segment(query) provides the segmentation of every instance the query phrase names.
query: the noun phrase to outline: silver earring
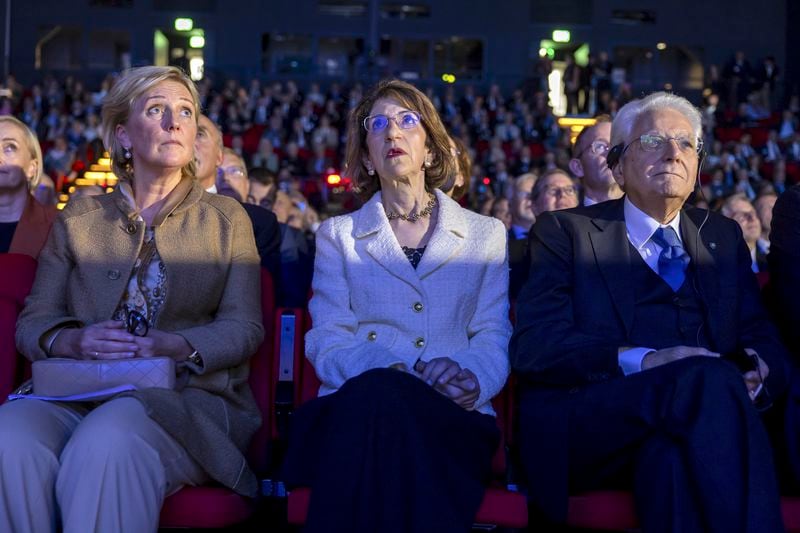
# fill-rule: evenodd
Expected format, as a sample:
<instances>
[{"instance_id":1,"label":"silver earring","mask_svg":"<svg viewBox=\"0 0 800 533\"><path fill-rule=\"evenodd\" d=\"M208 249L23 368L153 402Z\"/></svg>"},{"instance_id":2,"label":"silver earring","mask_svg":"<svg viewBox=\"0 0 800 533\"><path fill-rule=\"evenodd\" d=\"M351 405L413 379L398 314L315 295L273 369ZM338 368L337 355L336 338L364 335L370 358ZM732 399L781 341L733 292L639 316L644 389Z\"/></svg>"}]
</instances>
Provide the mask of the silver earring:
<instances>
[{"instance_id":1,"label":"silver earring","mask_svg":"<svg viewBox=\"0 0 800 533\"><path fill-rule=\"evenodd\" d=\"M123 156L126 160L131 158L131 153L129 148L124 148Z\"/></svg>"},{"instance_id":2,"label":"silver earring","mask_svg":"<svg viewBox=\"0 0 800 533\"><path fill-rule=\"evenodd\" d=\"M368 168L367 173L369 174L367 175L373 176L375 174L375 170L372 168Z\"/></svg>"}]
</instances>

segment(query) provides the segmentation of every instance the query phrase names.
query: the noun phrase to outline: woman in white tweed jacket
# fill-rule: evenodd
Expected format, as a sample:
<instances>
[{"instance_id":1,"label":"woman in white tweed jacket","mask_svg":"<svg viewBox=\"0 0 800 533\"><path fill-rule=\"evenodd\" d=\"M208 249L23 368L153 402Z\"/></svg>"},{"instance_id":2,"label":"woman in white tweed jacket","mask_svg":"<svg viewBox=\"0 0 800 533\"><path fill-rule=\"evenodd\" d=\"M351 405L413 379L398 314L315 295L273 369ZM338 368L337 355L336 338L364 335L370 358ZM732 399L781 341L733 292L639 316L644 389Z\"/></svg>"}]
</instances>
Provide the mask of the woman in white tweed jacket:
<instances>
[{"instance_id":1,"label":"woman in white tweed jacket","mask_svg":"<svg viewBox=\"0 0 800 533\"><path fill-rule=\"evenodd\" d=\"M326 221L317 232L317 252L310 310L314 326L306 337L306 353L322 383L320 398L306 405L295 417L287 468L289 482L313 487L306 531L469 531L483 492L497 438L490 400L502 389L509 372L507 349L511 329L508 317L506 234L501 222L467 211L437 189L455 171L447 134L430 101L413 86L396 80L380 82L351 113L346 160L360 190L369 199L359 211Z\"/></svg>"}]
</instances>

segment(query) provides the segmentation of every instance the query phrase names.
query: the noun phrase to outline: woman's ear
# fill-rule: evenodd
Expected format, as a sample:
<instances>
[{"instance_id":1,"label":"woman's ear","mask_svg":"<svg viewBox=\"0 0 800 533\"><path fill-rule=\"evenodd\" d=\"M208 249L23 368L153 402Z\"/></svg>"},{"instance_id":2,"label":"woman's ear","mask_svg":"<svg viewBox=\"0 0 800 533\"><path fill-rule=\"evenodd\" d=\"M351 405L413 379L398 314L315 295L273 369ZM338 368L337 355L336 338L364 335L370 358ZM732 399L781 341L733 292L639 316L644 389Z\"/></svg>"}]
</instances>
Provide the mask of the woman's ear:
<instances>
[{"instance_id":1,"label":"woman's ear","mask_svg":"<svg viewBox=\"0 0 800 533\"><path fill-rule=\"evenodd\" d=\"M29 182L35 178L39 173L39 165L38 161L34 158L30 162L26 171L26 176Z\"/></svg>"},{"instance_id":2,"label":"woman's ear","mask_svg":"<svg viewBox=\"0 0 800 533\"><path fill-rule=\"evenodd\" d=\"M366 156L362 156L362 163L369 173L370 172L374 172L374 166L370 160L368 156L364 155Z\"/></svg>"},{"instance_id":3,"label":"woman's ear","mask_svg":"<svg viewBox=\"0 0 800 533\"><path fill-rule=\"evenodd\" d=\"M125 128L122 124L118 124L115 129L115 137L122 147L126 149L130 149L131 145L130 139Z\"/></svg>"}]
</instances>

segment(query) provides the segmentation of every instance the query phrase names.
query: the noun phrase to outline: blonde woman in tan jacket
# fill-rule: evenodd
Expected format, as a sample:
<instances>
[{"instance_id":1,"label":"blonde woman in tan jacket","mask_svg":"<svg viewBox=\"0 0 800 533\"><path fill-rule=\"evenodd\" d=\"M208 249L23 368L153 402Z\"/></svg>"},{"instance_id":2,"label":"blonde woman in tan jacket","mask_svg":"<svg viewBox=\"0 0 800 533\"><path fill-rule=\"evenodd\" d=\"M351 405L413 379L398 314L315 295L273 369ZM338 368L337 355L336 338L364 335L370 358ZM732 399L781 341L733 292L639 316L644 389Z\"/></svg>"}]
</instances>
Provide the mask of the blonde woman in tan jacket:
<instances>
[{"instance_id":1,"label":"blonde woman in tan jacket","mask_svg":"<svg viewBox=\"0 0 800 533\"><path fill-rule=\"evenodd\" d=\"M193 83L178 68L144 67L125 72L106 97L103 110L104 139L121 183L112 194L71 201L57 219L40 259L35 284L17 325L17 346L32 361L48 357L99 359L168 356L177 361L177 390L145 389L112 398L99 405L20 399L0 407L0 531L52 532L60 522L66 532L108 531L155 532L163 499L185 484L197 484L213 479L243 494L255 495L257 483L242 454L261 420L248 386L248 359L263 338L259 299L259 261L249 219L237 201L204 192L194 180L194 143L197 129L198 99ZM130 334L123 325L128 316L140 317L142 327Z\"/></svg>"}]
</instances>

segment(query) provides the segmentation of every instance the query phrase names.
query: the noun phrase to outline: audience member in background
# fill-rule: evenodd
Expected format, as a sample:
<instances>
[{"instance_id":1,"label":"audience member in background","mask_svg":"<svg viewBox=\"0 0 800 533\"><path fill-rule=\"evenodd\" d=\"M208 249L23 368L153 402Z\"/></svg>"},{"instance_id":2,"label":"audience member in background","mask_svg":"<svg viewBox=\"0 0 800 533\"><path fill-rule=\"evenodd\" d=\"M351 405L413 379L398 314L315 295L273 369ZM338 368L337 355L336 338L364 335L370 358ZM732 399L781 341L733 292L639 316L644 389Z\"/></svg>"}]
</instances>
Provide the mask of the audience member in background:
<instances>
[{"instance_id":1,"label":"audience member in background","mask_svg":"<svg viewBox=\"0 0 800 533\"><path fill-rule=\"evenodd\" d=\"M532 209L534 215L537 219L540 214L546 212L572 208L578 206L578 187L570 176L564 171L560 169L554 169L544 173L534 184L531 193Z\"/></svg>"},{"instance_id":2,"label":"audience member in background","mask_svg":"<svg viewBox=\"0 0 800 533\"><path fill-rule=\"evenodd\" d=\"M272 193L274 199L271 203L271 208L279 223L281 238L280 252L281 272L281 282L278 294L280 305L290 307L306 307L308 300L308 296L313 274L314 252L314 242L308 238L303 229L302 215L290 197L285 191L274 188ZM294 215L293 225L289 224Z\"/></svg>"},{"instance_id":3,"label":"audience member in background","mask_svg":"<svg viewBox=\"0 0 800 533\"><path fill-rule=\"evenodd\" d=\"M469 532L483 495L498 437L490 399L502 389L508 374L507 342L509 336L505 228L498 222L463 209L438 188L455 173L448 136L432 103L419 90L404 82L389 79L371 89L350 113L346 167L367 202L356 212L326 220L318 231L313 295L309 307L314 327L306 334L306 354L322 383L319 396L295 412L287 462L288 482L312 487L306 532Z\"/></svg>"},{"instance_id":4,"label":"audience member in background","mask_svg":"<svg viewBox=\"0 0 800 533\"><path fill-rule=\"evenodd\" d=\"M167 356L177 363L176 389L147 388L121 393L102 402L70 403L20 399L0 405L0 531L63 531L157 531L163 499L183 486L213 480L245 496L256 497L259 483L243 455L261 420L248 383L249 359L263 338L260 307L258 258L249 221L237 201L204 192L194 177L194 151L199 103L194 83L177 67L141 67L124 72L103 101L103 130L114 172L121 180L110 195L79 198L60 213L40 258L36 279L17 323L16 341L21 353L33 362L51 357L98 360ZM132 319L147 327L129 334L125 322Z\"/></svg>"},{"instance_id":5,"label":"audience member in background","mask_svg":"<svg viewBox=\"0 0 800 533\"><path fill-rule=\"evenodd\" d=\"M775 194L779 195L783 194L786 189L786 160L779 160L774 163L772 178L772 186Z\"/></svg>"},{"instance_id":6,"label":"audience member in background","mask_svg":"<svg viewBox=\"0 0 800 533\"><path fill-rule=\"evenodd\" d=\"M528 173L517 177L514 184L511 202L511 226L508 233L508 241L510 276L509 295L513 302L527 277L529 265L529 260L527 256L528 242L528 234L535 220L532 208L531 192L537 179L537 175Z\"/></svg>"},{"instance_id":7,"label":"audience member in background","mask_svg":"<svg viewBox=\"0 0 800 533\"><path fill-rule=\"evenodd\" d=\"M249 193L247 199L247 203L257 205L272 210L272 206L275 201L275 197L277 192L276 178L275 173L263 167L250 168L249 175Z\"/></svg>"},{"instance_id":8,"label":"audience member in background","mask_svg":"<svg viewBox=\"0 0 800 533\"><path fill-rule=\"evenodd\" d=\"M526 241L531 227L535 221L535 216L532 210L532 200L531 196L534 185L537 180L537 175L529 173L517 177L514 183L512 197L510 201L511 223L511 227L509 233L509 240L522 241Z\"/></svg>"},{"instance_id":9,"label":"audience member in background","mask_svg":"<svg viewBox=\"0 0 800 533\"><path fill-rule=\"evenodd\" d=\"M263 167L274 173L278 171L280 166L279 158L273 149L273 146L269 138L264 137L260 139L257 151L252 157L252 167Z\"/></svg>"},{"instance_id":10,"label":"audience member in background","mask_svg":"<svg viewBox=\"0 0 800 533\"><path fill-rule=\"evenodd\" d=\"M447 180L441 189L452 198L459 202L469 190L472 170L472 163L468 149L462 140L456 137L450 136L450 144L451 154L454 158L456 163L456 168L455 173L451 179Z\"/></svg>"},{"instance_id":11,"label":"audience member in background","mask_svg":"<svg viewBox=\"0 0 800 533\"><path fill-rule=\"evenodd\" d=\"M491 217L495 218L501 221L506 229L506 230L510 230L511 226L511 218L510 203L508 199L504 197L498 197L492 201L490 213Z\"/></svg>"},{"instance_id":12,"label":"audience member in background","mask_svg":"<svg viewBox=\"0 0 800 533\"><path fill-rule=\"evenodd\" d=\"M54 174L58 176L65 176L70 174L75 157L74 153L68 146L66 138L62 136L57 136L52 147L47 153L44 159L44 172L50 174Z\"/></svg>"},{"instance_id":13,"label":"audience member in background","mask_svg":"<svg viewBox=\"0 0 800 533\"><path fill-rule=\"evenodd\" d=\"M760 221L755 209L749 200L739 192L726 199L722 206L721 211L723 215L736 221L742 229L744 240L747 245L751 259L751 267L754 273L767 271L767 250L760 245L760 241L762 234L762 229Z\"/></svg>"},{"instance_id":14,"label":"audience member in background","mask_svg":"<svg viewBox=\"0 0 800 533\"><path fill-rule=\"evenodd\" d=\"M750 181L750 177L747 168L741 168L736 171L736 181L733 189L734 193L739 193L744 195L749 200L755 199L756 195L755 191Z\"/></svg>"},{"instance_id":15,"label":"audience member in background","mask_svg":"<svg viewBox=\"0 0 800 533\"><path fill-rule=\"evenodd\" d=\"M233 198L241 203L251 222L261 265L269 271L273 279L276 297L279 302L282 289L280 282L281 276L280 245L281 233L275 214L265 208L244 202L249 194L249 182L243 158L230 148L224 148L219 130L202 114L199 123L206 126L205 137L201 138L199 132L197 144L202 145L202 155L198 152L197 161L219 161L219 165L215 170L216 180L214 186L216 193Z\"/></svg>"},{"instance_id":16,"label":"audience member in background","mask_svg":"<svg viewBox=\"0 0 800 533\"><path fill-rule=\"evenodd\" d=\"M530 277L517 299L516 327L509 352L519 380L519 441L534 510L559 523L566 519L568 494L618 485L633 487L636 510L643 532L733 531L751 533L784 532L770 441L757 411L785 392L789 369L787 356L763 310L747 247L735 221L684 205L697 180L702 133L700 112L683 98L660 91L622 107L612 125L611 143L619 157L613 171L626 196L594 205L538 215L532 232ZM719 357L738 348L748 350L758 368L742 370Z\"/></svg>"},{"instance_id":17,"label":"audience member in background","mask_svg":"<svg viewBox=\"0 0 800 533\"><path fill-rule=\"evenodd\" d=\"M770 130L768 134L768 139L765 145L761 150L761 154L764 161L771 163L784 157L780 146L778 142L778 134L776 130Z\"/></svg>"},{"instance_id":18,"label":"audience member in background","mask_svg":"<svg viewBox=\"0 0 800 533\"><path fill-rule=\"evenodd\" d=\"M205 115L200 115L198 122L197 134L197 138L195 142L196 174L196 178L203 189L210 193L217 193L216 182L218 169L222 163L222 150L223 146L222 135L218 127Z\"/></svg>"},{"instance_id":19,"label":"audience member in background","mask_svg":"<svg viewBox=\"0 0 800 533\"><path fill-rule=\"evenodd\" d=\"M37 188L43 171L41 150L35 134L23 123L11 116L0 116L0 253L20 253L37 258L46 241L57 212L54 204L44 205L38 202L32 194Z\"/></svg>"},{"instance_id":20,"label":"audience member in background","mask_svg":"<svg viewBox=\"0 0 800 533\"><path fill-rule=\"evenodd\" d=\"M777 195L773 193L765 193L758 197L753 204L761 224L762 232L759 241L759 245L767 253L769 252L770 244L769 236L771 231L771 225L773 214L773 209L777 199Z\"/></svg>"},{"instance_id":21,"label":"audience member in background","mask_svg":"<svg viewBox=\"0 0 800 533\"><path fill-rule=\"evenodd\" d=\"M598 117L595 125L583 129L578 136L572 150L573 156L569 163L570 171L580 180L583 196L583 205L590 205L612 199L620 198L623 193L614 179L611 171L608 167L606 157L609 150L611 123L610 117L603 115Z\"/></svg>"}]
</instances>

